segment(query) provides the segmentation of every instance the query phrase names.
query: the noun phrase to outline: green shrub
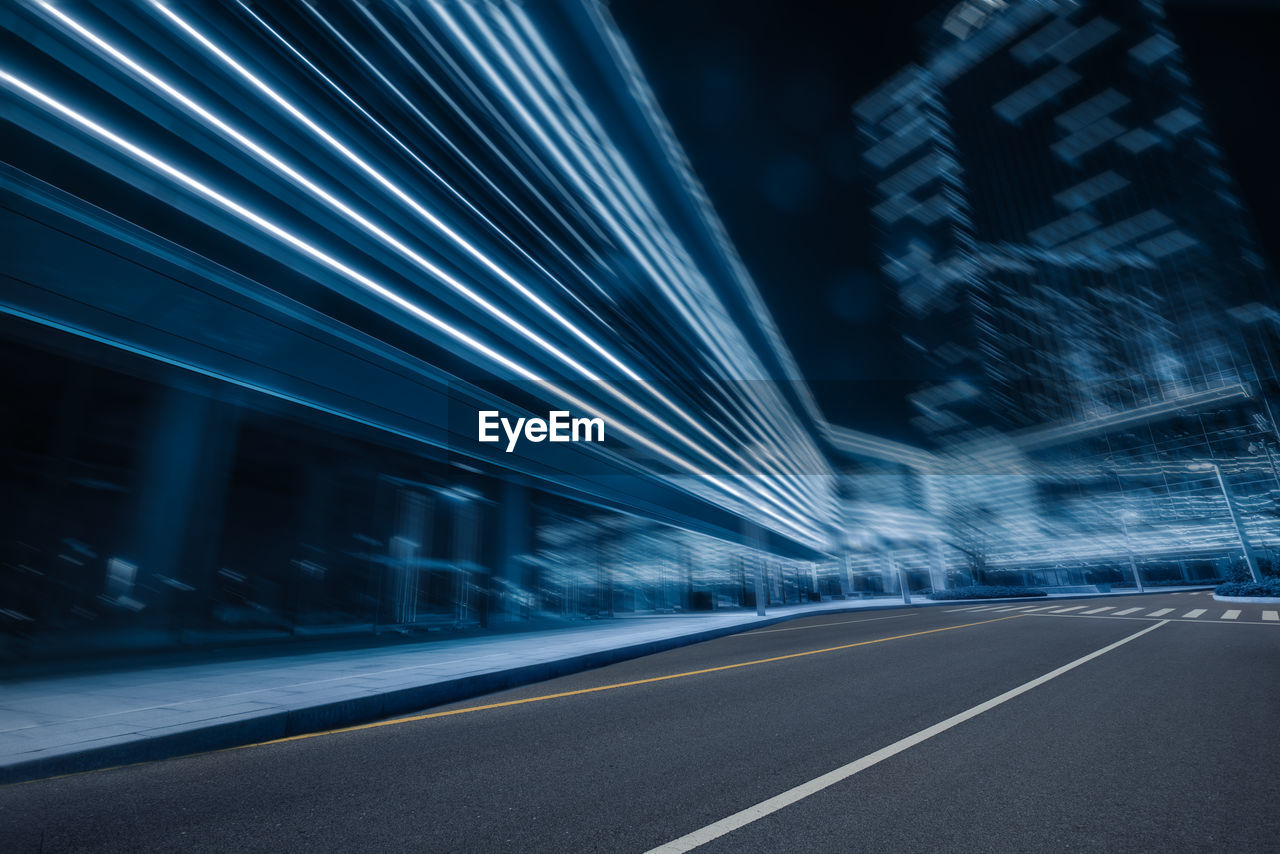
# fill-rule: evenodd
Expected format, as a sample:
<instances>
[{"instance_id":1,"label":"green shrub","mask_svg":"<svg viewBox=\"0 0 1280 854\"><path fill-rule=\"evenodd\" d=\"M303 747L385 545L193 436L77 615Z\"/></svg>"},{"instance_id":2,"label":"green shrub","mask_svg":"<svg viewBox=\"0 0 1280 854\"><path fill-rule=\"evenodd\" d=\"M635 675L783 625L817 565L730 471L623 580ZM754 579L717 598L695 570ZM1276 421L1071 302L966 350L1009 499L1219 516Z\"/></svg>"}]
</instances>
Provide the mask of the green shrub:
<instances>
[{"instance_id":1,"label":"green shrub","mask_svg":"<svg viewBox=\"0 0 1280 854\"><path fill-rule=\"evenodd\" d=\"M1217 595L1245 597L1275 597L1280 598L1280 579L1269 578L1260 583L1249 581L1232 581L1219 585L1214 591Z\"/></svg>"}]
</instances>

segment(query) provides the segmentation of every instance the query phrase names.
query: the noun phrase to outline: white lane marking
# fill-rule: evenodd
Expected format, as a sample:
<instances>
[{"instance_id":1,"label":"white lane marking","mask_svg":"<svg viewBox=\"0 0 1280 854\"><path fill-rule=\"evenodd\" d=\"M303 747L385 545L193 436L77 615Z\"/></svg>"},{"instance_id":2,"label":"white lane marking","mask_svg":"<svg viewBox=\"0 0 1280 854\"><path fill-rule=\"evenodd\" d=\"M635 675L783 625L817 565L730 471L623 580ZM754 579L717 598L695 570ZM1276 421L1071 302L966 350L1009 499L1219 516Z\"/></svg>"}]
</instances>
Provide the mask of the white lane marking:
<instances>
[{"instance_id":1,"label":"white lane marking","mask_svg":"<svg viewBox=\"0 0 1280 854\"><path fill-rule=\"evenodd\" d=\"M1233 609L1232 610L1228 610L1223 613L1220 619L1227 620L1234 620L1238 619L1242 611Z\"/></svg>"},{"instance_id":2,"label":"white lane marking","mask_svg":"<svg viewBox=\"0 0 1280 854\"><path fill-rule=\"evenodd\" d=\"M1140 607L1133 607L1122 610L1117 611L1111 616L1120 616L1125 615L1136 612L1142 610Z\"/></svg>"},{"instance_id":3,"label":"white lane marking","mask_svg":"<svg viewBox=\"0 0 1280 854\"><path fill-rule=\"evenodd\" d=\"M1109 645L1086 655L947 719L917 732L881 749L775 796L651 850L645 854L682 854L756 821L827 788L1023 694L1168 623L1163 620Z\"/></svg>"},{"instance_id":4,"label":"white lane marking","mask_svg":"<svg viewBox=\"0 0 1280 854\"><path fill-rule=\"evenodd\" d=\"M968 606L968 607L949 609L945 612L950 613L983 610L988 606Z\"/></svg>"},{"instance_id":5,"label":"white lane marking","mask_svg":"<svg viewBox=\"0 0 1280 854\"><path fill-rule=\"evenodd\" d=\"M1280 621L1280 612L1273 610L1264 610L1262 613L1262 621Z\"/></svg>"},{"instance_id":6,"label":"white lane marking","mask_svg":"<svg viewBox=\"0 0 1280 854\"><path fill-rule=\"evenodd\" d=\"M1183 615L1183 619L1196 619L1206 613L1206 609L1194 609Z\"/></svg>"},{"instance_id":7,"label":"white lane marking","mask_svg":"<svg viewBox=\"0 0 1280 854\"><path fill-rule=\"evenodd\" d=\"M1041 606L1029 609L1027 613L1046 610L1056 607L1057 606L1050 605L1048 606Z\"/></svg>"},{"instance_id":8,"label":"white lane marking","mask_svg":"<svg viewBox=\"0 0 1280 854\"><path fill-rule=\"evenodd\" d=\"M1115 606L1107 606L1103 607L1097 608L1081 612L1085 615L1097 614L1106 611L1113 610Z\"/></svg>"},{"instance_id":9,"label":"white lane marking","mask_svg":"<svg viewBox=\"0 0 1280 854\"><path fill-rule=\"evenodd\" d=\"M1175 609L1171 608L1165 608L1161 609L1155 610L1146 615L1150 617L1159 617L1172 612Z\"/></svg>"},{"instance_id":10,"label":"white lane marking","mask_svg":"<svg viewBox=\"0 0 1280 854\"><path fill-rule=\"evenodd\" d=\"M1064 613L1082 609L1088 606L1080 605L1082 606L1075 606L1056 609L1051 613Z\"/></svg>"}]
</instances>

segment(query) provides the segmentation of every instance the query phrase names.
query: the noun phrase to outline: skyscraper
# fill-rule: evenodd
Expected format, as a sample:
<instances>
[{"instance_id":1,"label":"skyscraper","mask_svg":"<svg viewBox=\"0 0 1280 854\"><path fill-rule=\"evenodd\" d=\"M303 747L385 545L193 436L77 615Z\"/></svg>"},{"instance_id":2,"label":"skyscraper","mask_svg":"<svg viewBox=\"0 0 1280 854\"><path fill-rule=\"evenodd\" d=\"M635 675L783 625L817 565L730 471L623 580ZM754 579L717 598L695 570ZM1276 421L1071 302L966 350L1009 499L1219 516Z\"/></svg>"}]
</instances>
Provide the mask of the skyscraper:
<instances>
[{"instance_id":1,"label":"skyscraper","mask_svg":"<svg viewBox=\"0 0 1280 854\"><path fill-rule=\"evenodd\" d=\"M1237 396L1242 385L1254 392L1271 384L1260 353L1239 325L1242 307L1269 302L1270 277L1248 231L1246 220L1158 0L1101 4L1063 0L964 0L926 21L922 55L854 106L871 180L885 273L900 298L908 340L929 353L938 380L914 394L917 427L938 437L984 426L1011 429L1096 421L1179 400Z\"/></svg>"}]
</instances>

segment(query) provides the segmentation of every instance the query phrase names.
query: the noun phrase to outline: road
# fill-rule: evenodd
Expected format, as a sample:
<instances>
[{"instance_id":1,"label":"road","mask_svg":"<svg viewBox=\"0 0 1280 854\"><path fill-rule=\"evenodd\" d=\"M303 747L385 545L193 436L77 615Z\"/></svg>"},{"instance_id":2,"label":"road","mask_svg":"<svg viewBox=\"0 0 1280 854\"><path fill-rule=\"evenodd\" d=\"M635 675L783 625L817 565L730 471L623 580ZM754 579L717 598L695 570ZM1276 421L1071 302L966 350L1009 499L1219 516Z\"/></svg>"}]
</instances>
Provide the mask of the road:
<instances>
[{"instance_id":1,"label":"road","mask_svg":"<svg viewBox=\"0 0 1280 854\"><path fill-rule=\"evenodd\" d=\"M407 719L261 745L0 788L0 851L620 851L778 852L921 851L1280 851L1280 623L1274 606L1218 603L1202 592L1084 600L912 608L806 618L431 710Z\"/></svg>"}]
</instances>

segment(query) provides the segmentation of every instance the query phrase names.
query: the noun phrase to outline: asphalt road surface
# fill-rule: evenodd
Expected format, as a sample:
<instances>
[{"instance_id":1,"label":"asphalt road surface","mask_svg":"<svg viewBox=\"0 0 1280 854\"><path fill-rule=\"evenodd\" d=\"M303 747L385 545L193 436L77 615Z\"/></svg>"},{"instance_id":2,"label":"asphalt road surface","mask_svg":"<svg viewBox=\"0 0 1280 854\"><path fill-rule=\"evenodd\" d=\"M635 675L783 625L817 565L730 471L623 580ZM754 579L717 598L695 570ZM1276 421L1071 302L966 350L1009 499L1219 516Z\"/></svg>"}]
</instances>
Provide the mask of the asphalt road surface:
<instances>
[{"instance_id":1,"label":"asphalt road surface","mask_svg":"<svg viewBox=\"0 0 1280 854\"><path fill-rule=\"evenodd\" d=\"M1204 592L1085 600L931 607L811 617L443 707L406 719L261 745L0 788L0 851L324 851L631 852L696 850L700 852L1276 851L1280 849L1280 623L1275 606L1218 603Z\"/></svg>"}]
</instances>

